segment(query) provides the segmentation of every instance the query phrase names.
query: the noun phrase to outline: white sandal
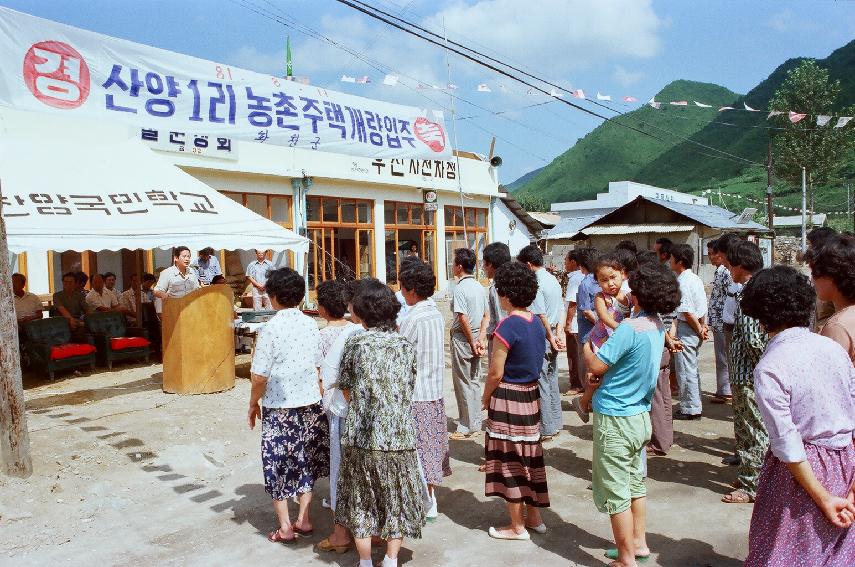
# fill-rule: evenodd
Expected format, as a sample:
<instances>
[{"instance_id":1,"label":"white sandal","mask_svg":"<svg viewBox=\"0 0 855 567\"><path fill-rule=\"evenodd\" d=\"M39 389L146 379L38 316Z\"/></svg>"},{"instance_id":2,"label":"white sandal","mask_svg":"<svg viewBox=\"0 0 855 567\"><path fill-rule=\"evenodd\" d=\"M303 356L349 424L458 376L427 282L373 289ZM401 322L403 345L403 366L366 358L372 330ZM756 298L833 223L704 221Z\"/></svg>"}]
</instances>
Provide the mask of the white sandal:
<instances>
[{"instance_id":1,"label":"white sandal","mask_svg":"<svg viewBox=\"0 0 855 567\"><path fill-rule=\"evenodd\" d=\"M527 530L525 530L519 534L509 535L505 535L497 530L496 528L490 527L488 531L490 537L497 539L510 540L518 540L522 541L531 539L531 537Z\"/></svg>"},{"instance_id":2,"label":"white sandal","mask_svg":"<svg viewBox=\"0 0 855 567\"><path fill-rule=\"evenodd\" d=\"M538 534L544 534L547 532L547 528L545 524L546 523L542 523L536 526L531 526L525 525L526 529L529 530L533 531Z\"/></svg>"}]
</instances>

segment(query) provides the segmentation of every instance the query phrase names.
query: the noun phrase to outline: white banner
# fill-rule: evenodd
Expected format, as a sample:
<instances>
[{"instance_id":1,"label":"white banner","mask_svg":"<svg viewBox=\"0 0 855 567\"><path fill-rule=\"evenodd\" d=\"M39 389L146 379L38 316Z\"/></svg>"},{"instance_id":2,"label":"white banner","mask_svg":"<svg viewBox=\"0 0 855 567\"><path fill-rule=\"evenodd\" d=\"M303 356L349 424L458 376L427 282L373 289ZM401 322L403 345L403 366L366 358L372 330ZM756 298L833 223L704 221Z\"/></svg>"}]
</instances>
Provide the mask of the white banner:
<instances>
[{"instance_id":1,"label":"white banner","mask_svg":"<svg viewBox=\"0 0 855 567\"><path fill-rule=\"evenodd\" d=\"M361 156L387 158L429 157L439 159L452 156L442 112L382 102L306 85L91 32L0 7L0 105L38 112L71 113L99 120L118 120L141 129L183 132L210 136L211 140L220 137Z\"/></svg>"}]
</instances>

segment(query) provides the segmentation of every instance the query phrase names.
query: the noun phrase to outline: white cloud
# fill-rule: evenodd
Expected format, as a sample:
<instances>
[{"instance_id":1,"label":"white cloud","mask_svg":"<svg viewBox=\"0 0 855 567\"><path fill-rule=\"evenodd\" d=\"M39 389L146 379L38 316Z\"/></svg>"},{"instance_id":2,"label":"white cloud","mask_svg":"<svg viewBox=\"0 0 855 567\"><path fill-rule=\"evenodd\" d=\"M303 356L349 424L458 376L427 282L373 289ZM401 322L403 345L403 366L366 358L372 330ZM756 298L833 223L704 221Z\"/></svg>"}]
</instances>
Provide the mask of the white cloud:
<instances>
[{"instance_id":1,"label":"white cloud","mask_svg":"<svg viewBox=\"0 0 855 567\"><path fill-rule=\"evenodd\" d=\"M791 10L787 9L772 15L767 21L766 25L777 32L784 33L803 31L812 31L816 29L816 24L810 20L797 18Z\"/></svg>"},{"instance_id":2,"label":"white cloud","mask_svg":"<svg viewBox=\"0 0 855 567\"><path fill-rule=\"evenodd\" d=\"M622 86L631 86L641 81L646 75L642 72L635 72L627 70L621 65L618 64L614 66L614 70L612 75L616 82L617 82Z\"/></svg>"}]
</instances>

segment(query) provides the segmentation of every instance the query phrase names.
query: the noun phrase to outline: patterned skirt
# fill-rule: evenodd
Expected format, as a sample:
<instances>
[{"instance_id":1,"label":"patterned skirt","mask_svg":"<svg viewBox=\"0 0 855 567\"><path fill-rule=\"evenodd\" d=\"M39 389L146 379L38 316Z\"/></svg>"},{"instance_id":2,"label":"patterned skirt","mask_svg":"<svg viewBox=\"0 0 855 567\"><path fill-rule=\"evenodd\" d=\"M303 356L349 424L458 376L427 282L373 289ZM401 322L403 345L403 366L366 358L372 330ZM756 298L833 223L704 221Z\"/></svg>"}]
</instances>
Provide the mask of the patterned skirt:
<instances>
[{"instance_id":1,"label":"patterned skirt","mask_svg":"<svg viewBox=\"0 0 855 567\"><path fill-rule=\"evenodd\" d=\"M749 552L745 567L850 567L855 565L855 528L840 529L829 522L812 499L796 481L785 464L768 452L760 474L749 534ZM805 443L807 459L819 483L835 496L846 497L855 479L855 450L851 444L840 451Z\"/></svg>"},{"instance_id":2,"label":"patterned skirt","mask_svg":"<svg viewBox=\"0 0 855 567\"><path fill-rule=\"evenodd\" d=\"M549 507L549 501L543 452L540 437L540 412L539 391L537 382L526 384L517 384L501 382L491 396L486 424L487 435L485 448L486 466L485 496L499 496L509 502L521 503L538 507Z\"/></svg>"},{"instance_id":3,"label":"patterned skirt","mask_svg":"<svg viewBox=\"0 0 855 567\"><path fill-rule=\"evenodd\" d=\"M452 475L450 466L448 432L445 409L443 399L433 401L413 402L411 411L415 422L417 451L423 469L426 482L432 485L441 485L443 477Z\"/></svg>"},{"instance_id":4,"label":"patterned skirt","mask_svg":"<svg viewBox=\"0 0 855 567\"><path fill-rule=\"evenodd\" d=\"M398 538L421 538L422 527L426 524L425 509L426 488L422 478L416 450L392 451L376 451L355 447L342 447L343 453L337 488L337 499L335 511L335 521L350 530L355 538L378 536L383 539Z\"/></svg>"},{"instance_id":5,"label":"patterned skirt","mask_svg":"<svg viewBox=\"0 0 855 567\"><path fill-rule=\"evenodd\" d=\"M327 418L319 404L293 408L263 408L261 446L264 479L266 492L275 500L283 501L298 494L312 491L316 479L329 475L329 431Z\"/></svg>"}]
</instances>

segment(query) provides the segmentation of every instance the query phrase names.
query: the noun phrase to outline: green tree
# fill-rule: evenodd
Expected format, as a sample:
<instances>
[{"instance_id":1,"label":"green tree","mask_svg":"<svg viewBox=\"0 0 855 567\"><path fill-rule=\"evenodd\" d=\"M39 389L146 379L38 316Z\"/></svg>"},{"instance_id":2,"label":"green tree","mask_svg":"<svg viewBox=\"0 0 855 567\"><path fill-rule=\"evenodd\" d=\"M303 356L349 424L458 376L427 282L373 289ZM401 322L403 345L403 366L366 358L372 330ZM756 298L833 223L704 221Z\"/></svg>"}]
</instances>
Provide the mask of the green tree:
<instances>
[{"instance_id":1,"label":"green tree","mask_svg":"<svg viewBox=\"0 0 855 567\"><path fill-rule=\"evenodd\" d=\"M802 166L806 171L812 184L825 184L836 169L842 165L847 153L854 143L852 133L855 120L842 128L836 128L836 118L824 126L817 126L817 115L854 115L855 107L841 108L838 102L841 89L839 80L830 80L828 71L820 66L812 59L806 59L787 73L787 77L770 101L770 109L784 113L776 118L784 129L774 134L773 141L774 169L777 176L795 185L801 184ZM807 114L808 116L794 124L789 120L788 111Z\"/></svg>"},{"instance_id":2,"label":"green tree","mask_svg":"<svg viewBox=\"0 0 855 567\"><path fill-rule=\"evenodd\" d=\"M514 196L523 209L528 212L550 212L550 205L546 200L538 196L530 194L519 194Z\"/></svg>"}]
</instances>

